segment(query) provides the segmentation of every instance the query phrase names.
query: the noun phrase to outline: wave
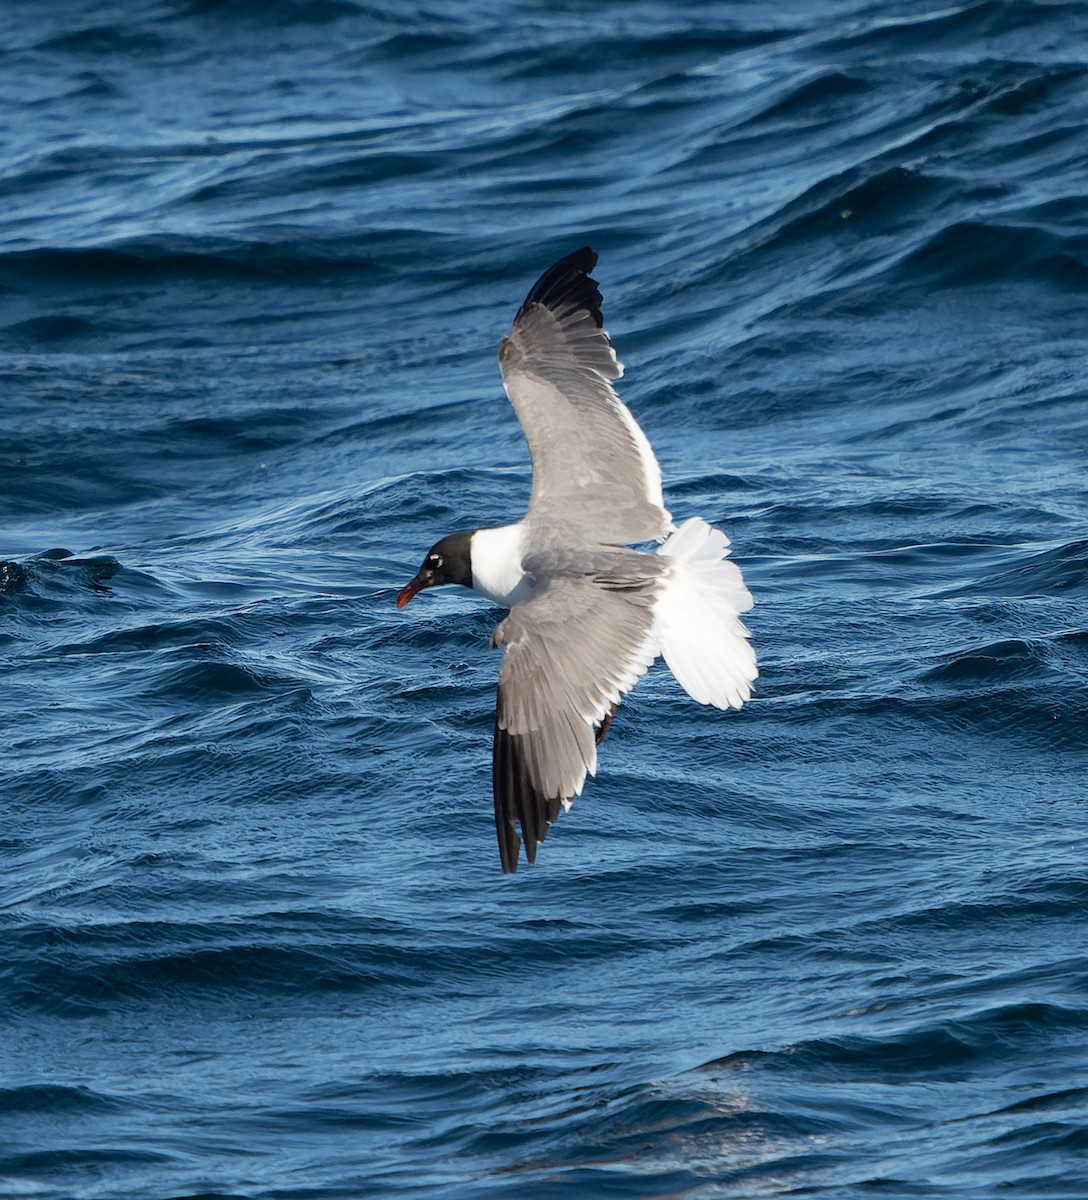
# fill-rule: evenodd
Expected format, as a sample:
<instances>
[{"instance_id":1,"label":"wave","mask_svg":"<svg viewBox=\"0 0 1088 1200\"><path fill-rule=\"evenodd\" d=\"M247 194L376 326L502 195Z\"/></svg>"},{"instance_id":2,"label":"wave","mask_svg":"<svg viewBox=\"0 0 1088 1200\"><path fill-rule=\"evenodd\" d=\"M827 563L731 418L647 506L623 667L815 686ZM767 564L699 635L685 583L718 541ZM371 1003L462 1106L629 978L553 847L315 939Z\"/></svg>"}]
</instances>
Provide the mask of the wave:
<instances>
[{"instance_id":1,"label":"wave","mask_svg":"<svg viewBox=\"0 0 1088 1200\"><path fill-rule=\"evenodd\" d=\"M1003 1047L1014 1045L1022 1050L1033 1041L1045 1043L1055 1037L1076 1036L1088 1029L1088 1009L1046 1002L1026 1001L984 1009L959 1019L913 1026L899 1033L884 1035L848 1035L802 1041L777 1050L739 1051L704 1065L702 1072L732 1072L757 1069L762 1073L782 1072L820 1080L847 1079L856 1081L877 1078L888 1082L899 1076L915 1079L958 1077L968 1065L978 1060L999 1061Z\"/></svg>"},{"instance_id":2,"label":"wave","mask_svg":"<svg viewBox=\"0 0 1088 1200\"><path fill-rule=\"evenodd\" d=\"M26 1176L36 1184L43 1176L57 1176L69 1173L76 1176L137 1166L160 1167L176 1163L176 1156L172 1153L150 1150L72 1148L59 1146L36 1151L18 1152L0 1151L0 1171L15 1178Z\"/></svg>"},{"instance_id":3,"label":"wave","mask_svg":"<svg viewBox=\"0 0 1088 1200\"><path fill-rule=\"evenodd\" d=\"M36 48L40 53L60 52L97 59L104 56L141 56L147 54L159 54L170 48L170 41L153 30L132 25L106 24L87 26L50 37L39 43Z\"/></svg>"},{"instance_id":4,"label":"wave","mask_svg":"<svg viewBox=\"0 0 1088 1200\"><path fill-rule=\"evenodd\" d=\"M384 254L393 254L402 236L395 232L385 231L365 237L366 253L360 253L363 241L346 238L298 239L276 243L258 240L239 241L175 236L137 239L111 246L80 248L49 248L10 251L0 254L0 281L11 290L36 291L49 284L112 286L143 281L241 279L306 281L326 277L330 271L365 275L380 272L380 261L374 252L385 246Z\"/></svg>"},{"instance_id":5,"label":"wave","mask_svg":"<svg viewBox=\"0 0 1088 1200\"><path fill-rule=\"evenodd\" d=\"M105 593L109 591L108 583L121 568L119 561L110 555L75 555L67 550L57 548L45 551L31 559L19 561L0 561L0 596L31 592L40 596L71 594L71 590Z\"/></svg>"},{"instance_id":6,"label":"wave","mask_svg":"<svg viewBox=\"0 0 1088 1200\"><path fill-rule=\"evenodd\" d=\"M846 36L832 36L823 45L825 50L837 51L862 50L867 56L879 54L886 46L896 53L937 49L942 42L958 48L964 40L997 39L1009 34L1021 37L1026 30L1039 27L1046 29L1061 23L1047 7L1024 0L1014 0L1010 3L999 0L971 0L950 8L927 11L919 15L888 17L882 15L856 23L856 31ZM1073 8L1083 12L1084 4L1074 3Z\"/></svg>"},{"instance_id":7,"label":"wave","mask_svg":"<svg viewBox=\"0 0 1088 1200\"><path fill-rule=\"evenodd\" d=\"M1078 539L1039 550L1023 548L1005 556L999 569L981 575L972 581L936 592L934 597L941 598L975 596L1008 597L1063 596L1079 597L1088 587L1088 539Z\"/></svg>"},{"instance_id":8,"label":"wave","mask_svg":"<svg viewBox=\"0 0 1088 1200\"><path fill-rule=\"evenodd\" d=\"M11 968L4 987L5 1003L18 1012L69 1016L114 1013L137 1003L153 1002L188 1008L258 997L311 997L316 1005L324 995L366 995L369 1004L397 1005L406 990L421 994L438 993L453 983L492 978L500 980L523 961L524 944L505 936L451 936L445 946L417 940L410 928L378 921L338 920L334 915L296 911L290 914L251 915L244 928L144 921L104 924L92 929L24 924L9 938ZM531 938L535 963L601 962L620 951L591 928L573 928L564 921L535 921L520 931ZM212 877L192 881L193 894L205 896L217 885ZM44 934L53 948L46 956L38 952Z\"/></svg>"},{"instance_id":9,"label":"wave","mask_svg":"<svg viewBox=\"0 0 1088 1200\"><path fill-rule=\"evenodd\" d=\"M583 76L601 62L617 55L636 56L645 63L659 68L677 65L677 60L692 59L704 63L707 55L721 56L783 40L796 31L786 26L732 23L679 23L670 28L666 20L660 30L617 29L613 36L602 37L549 39L538 44L531 55L502 49L494 51L491 61L504 70L505 78L531 80L568 74Z\"/></svg>"},{"instance_id":10,"label":"wave","mask_svg":"<svg viewBox=\"0 0 1088 1200\"><path fill-rule=\"evenodd\" d=\"M13 323L2 330L2 335L6 337L9 347L22 342L26 347L49 346L55 343L70 343L95 337L101 333L100 328L90 321L67 314L55 314L31 318Z\"/></svg>"},{"instance_id":11,"label":"wave","mask_svg":"<svg viewBox=\"0 0 1088 1200\"><path fill-rule=\"evenodd\" d=\"M87 1087L56 1084L25 1084L0 1088L0 1119L7 1114L18 1114L61 1115L109 1114L123 1110L127 1105L116 1097L97 1092Z\"/></svg>"},{"instance_id":12,"label":"wave","mask_svg":"<svg viewBox=\"0 0 1088 1200\"><path fill-rule=\"evenodd\" d=\"M957 687L969 684L985 686L992 684L1032 680L1042 685L1051 671L1059 675L1064 667L1077 666L1082 670L1088 666L1088 632L1068 632L1035 639L1012 638L989 643L947 655L940 664L924 671L919 678L926 683L948 684Z\"/></svg>"},{"instance_id":13,"label":"wave","mask_svg":"<svg viewBox=\"0 0 1088 1200\"><path fill-rule=\"evenodd\" d=\"M210 17L251 22L261 27L289 26L299 24L326 24L346 18L372 14L375 10L349 0L180 0L174 14L175 19L202 19Z\"/></svg>"},{"instance_id":14,"label":"wave","mask_svg":"<svg viewBox=\"0 0 1088 1200\"><path fill-rule=\"evenodd\" d=\"M928 238L922 246L911 252L896 265L894 275L912 285L927 284L931 287L961 287L1007 281L1036 281L1080 290L1088 280L1088 237L1081 235L1061 235L1041 229L994 222L966 221L943 229Z\"/></svg>"}]
</instances>

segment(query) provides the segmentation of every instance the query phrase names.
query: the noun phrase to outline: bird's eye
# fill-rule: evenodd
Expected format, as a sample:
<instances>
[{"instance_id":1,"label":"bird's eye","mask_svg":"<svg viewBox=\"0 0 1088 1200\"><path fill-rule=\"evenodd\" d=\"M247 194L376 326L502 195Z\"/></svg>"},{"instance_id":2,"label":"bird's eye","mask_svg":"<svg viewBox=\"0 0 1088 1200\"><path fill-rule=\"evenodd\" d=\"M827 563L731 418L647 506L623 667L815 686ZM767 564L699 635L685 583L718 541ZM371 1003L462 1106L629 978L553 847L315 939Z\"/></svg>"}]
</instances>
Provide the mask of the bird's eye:
<instances>
[{"instance_id":1,"label":"bird's eye","mask_svg":"<svg viewBox=\"0 0 1088 1200\"><path fill-rule=\"evenodd\" d=\"M440 568L444 562L440 555L431 555L429 561L432 566L436 568Z\"/></svg>"}]
</instances>

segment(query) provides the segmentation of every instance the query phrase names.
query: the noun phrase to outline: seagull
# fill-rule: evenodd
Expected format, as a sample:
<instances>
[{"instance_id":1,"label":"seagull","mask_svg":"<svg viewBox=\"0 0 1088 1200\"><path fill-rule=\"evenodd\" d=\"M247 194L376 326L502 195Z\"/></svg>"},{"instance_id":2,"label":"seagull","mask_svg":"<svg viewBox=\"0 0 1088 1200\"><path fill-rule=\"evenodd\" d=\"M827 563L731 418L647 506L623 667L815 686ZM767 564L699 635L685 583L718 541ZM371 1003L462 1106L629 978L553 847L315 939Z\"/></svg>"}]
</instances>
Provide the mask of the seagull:
<instances>
[{"instance_id":1,"label":"seagull","mask_svg":"<svg viewBox=\"0 0 1088 1200\"><path fill-rule=\"evenodd\" d=\"M497 353L506 393L520 421L532 458L532 483L528 512L517 524L452 533L432 546L414 578L397 595L398 610L425 588L459 584L510 610L493 632L492 647L505 649L498 682L493 749L494 812L502 870L516 872L522 840L530 865L561 809L567 810L597 766L597 749L626 694L660 655L695 702L736 710L748 699L758 670L748 631L739 616L754 604L736 564L729 560L729 538L697 516L677 527L664 506L660 468L647 438L612 385L624 372L603 325L600 285L590 277L599 255L586 246L557 261L530 289ZM656 551L634 548L658 542Z\"/></svg>"}]
</instances>

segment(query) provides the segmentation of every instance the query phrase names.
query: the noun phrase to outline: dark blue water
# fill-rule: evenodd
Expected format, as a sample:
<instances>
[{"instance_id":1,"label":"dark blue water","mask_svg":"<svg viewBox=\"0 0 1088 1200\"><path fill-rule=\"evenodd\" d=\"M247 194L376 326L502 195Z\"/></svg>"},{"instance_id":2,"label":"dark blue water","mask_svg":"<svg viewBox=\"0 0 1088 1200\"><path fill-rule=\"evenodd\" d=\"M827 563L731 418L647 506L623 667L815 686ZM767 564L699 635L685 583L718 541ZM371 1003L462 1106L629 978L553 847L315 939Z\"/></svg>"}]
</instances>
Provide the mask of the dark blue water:
<instances>
[{"instance_id":1,"label":"dark blue water","mask_svg":"<svg viewBox=\"0 0 1088 1200\"><path fill-rule=\"evenodd\" d=\"M22 1L6 6L0 64L0 593L3 907L0 911L0 1195L39 1198L251 1198L1079 1197L1088 1194L1088 162L1088 5L1025 0L727 3L280 0ZM519 518L529 491L528 461L493 355L526 288L554 258L587 242L598 248L607 322L628 370L622 391L659 453L676 518L701 514L727 530L758 604L749 617L763 672L752 704L725 716L691 703L660 666L629 697L602 749L602 772L517 877L500 875L489 799L497 611L465 592L431 592L398 614L392 600L433 540L452 529Z\"/></svg>"}]
</instances>

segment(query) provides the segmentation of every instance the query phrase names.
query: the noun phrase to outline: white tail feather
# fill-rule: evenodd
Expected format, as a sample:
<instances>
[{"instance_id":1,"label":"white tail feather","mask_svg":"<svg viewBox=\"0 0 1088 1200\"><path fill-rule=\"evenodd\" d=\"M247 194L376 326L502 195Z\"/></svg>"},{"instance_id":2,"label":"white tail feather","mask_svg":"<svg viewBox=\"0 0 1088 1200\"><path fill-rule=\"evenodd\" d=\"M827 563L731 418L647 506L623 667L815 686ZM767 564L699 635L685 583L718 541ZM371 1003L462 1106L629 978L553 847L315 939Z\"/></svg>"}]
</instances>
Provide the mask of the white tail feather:
<instances>
[{"instance_id":1,"label":"white tail feather","mask_svg":"<svg viewBox=\"0 0 1088 1200\"><path fill-rule=\"evenodd\" d=\"M657 552L673 560L656 607L656 633L662 654L677 680L695 701L721 708L739 708L751 695L751 685L758 675L754 652L748 640L750 634L738 616L754 605L736 564L728 560L729 539L700 518L690 518L664 542Z\"/></svg>"}]
</instances>

